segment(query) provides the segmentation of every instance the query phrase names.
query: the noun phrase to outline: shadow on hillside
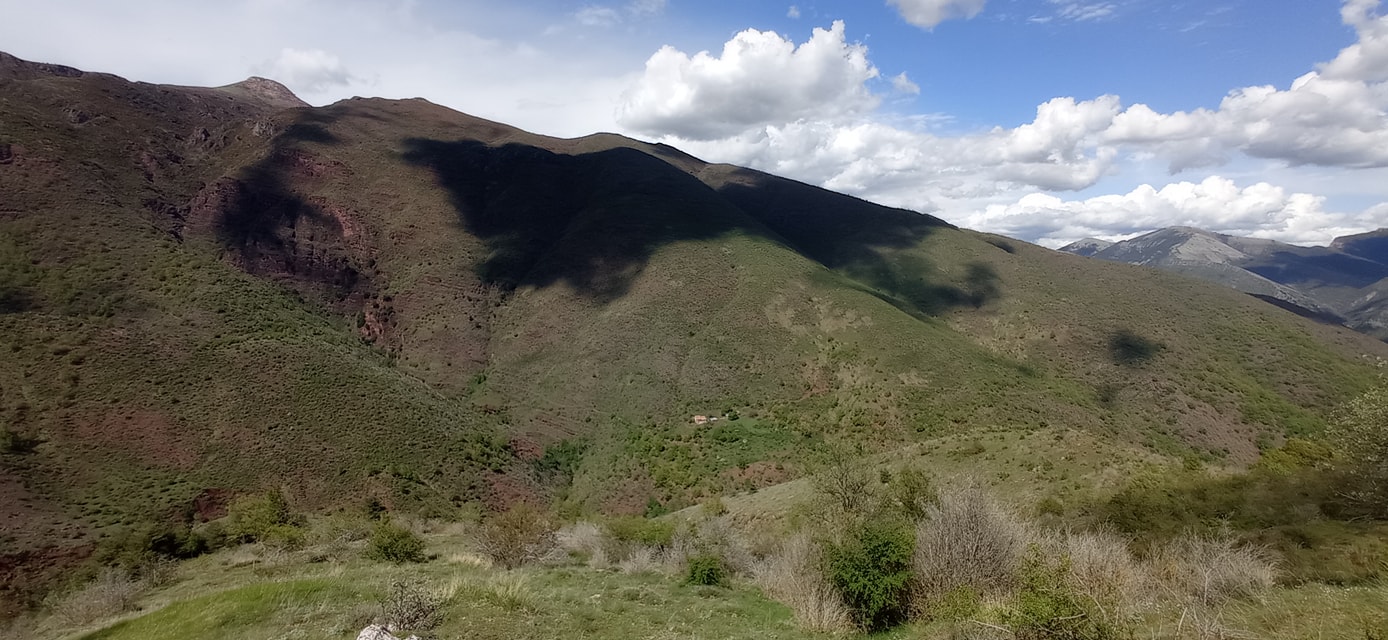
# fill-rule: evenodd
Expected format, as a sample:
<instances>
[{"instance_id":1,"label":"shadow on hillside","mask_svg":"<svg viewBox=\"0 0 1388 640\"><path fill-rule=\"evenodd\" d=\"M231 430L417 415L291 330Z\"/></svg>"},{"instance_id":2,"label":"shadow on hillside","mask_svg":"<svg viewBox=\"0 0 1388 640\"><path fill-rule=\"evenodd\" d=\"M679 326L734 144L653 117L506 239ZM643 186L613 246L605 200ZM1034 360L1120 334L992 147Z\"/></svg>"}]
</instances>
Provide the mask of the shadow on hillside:
<instances>
[{"instance_id":1,"label":"shadow on hillside","mask_svg":"<svg viewBox=\"0 0 1388 640\"><path fill-rule=\"evenodd\" d=\"M873 204L833 192L747 170L734 185L715 190L697 178L648 153L624 147L571 156L517 143L493 147L477 141L448 141L405 139L405 161L431 170L450 195L462 227L487 243L491 253L477 269L484 282L509 289L524 285L542 287L561 282L583 294L605 302L621 297L660 246L682 241L715 238L732 232L764 237L788 247L862 284L864 290L912 314L934 315L953 307L982 305L999 294L996 274L986 265L971 266L966 286L933 283L935 270L919 256L889 256L887 250L914 247L931 231L949 226L935 218Z\"/></svg>"},{"instance_id":2,"label":"shadow on hillside","mask_svg":"<svg viewBox=\"0 0 1388 640\"><path fill-rule=\"evenodd\" d=\"M215 203L215 235L223 245L239 254L244 268L251 273L284 275L303 282L329 286L343 293L358 285L359 273L347 257L322 253L331 249L308 247L314 234L310 232L301 237L299 229L306 225L342 232L339 222L294 190L294 182L313 182L341 169L315 155L308 145L339 145L342 141L328 129L348 112L334 109L296 109L296 119L273 139L271 148L264 158L241 171L234 180L225 180L217 187L222 191Z\"/></svg>"},{"instance_id":3,"label":"shadow on hillside","mask_svg":"<svg viewBox=\"0 0 1388 640\"><path fill-rule=\"evenodd\" d=\"M543 287L562 282L583 294L603 301L621 297L660 245L717 237L743 225L742 215L695 178L650 155L626 147L572 156L516 143L493 147L477 141L406 140L406 162L433 170L440 185L449 192L462 228L486 242L491 252L478 268L478 275L487 283L510 289L523 285Z\"/></svg>"},{"instance_id":4,"label":"shadow on hillside","mask_svg":"<svg viewBox=\"0 0 1388 640\"><path fill-rule=\"evenodd\" d=\"M718 188L721 194L754 216L806 256L866 286L863 290L912 315L935 316L959 307L979 308L1001 296L1000 280L994 268L979 261L967 265L963 283L946 283L930 260L918 252L909 253L893 251L914 248L933 232L955 227L933 216L876 205L853 197L747 169L734 169L727 183Z\"/></svg>"}]
</instances>

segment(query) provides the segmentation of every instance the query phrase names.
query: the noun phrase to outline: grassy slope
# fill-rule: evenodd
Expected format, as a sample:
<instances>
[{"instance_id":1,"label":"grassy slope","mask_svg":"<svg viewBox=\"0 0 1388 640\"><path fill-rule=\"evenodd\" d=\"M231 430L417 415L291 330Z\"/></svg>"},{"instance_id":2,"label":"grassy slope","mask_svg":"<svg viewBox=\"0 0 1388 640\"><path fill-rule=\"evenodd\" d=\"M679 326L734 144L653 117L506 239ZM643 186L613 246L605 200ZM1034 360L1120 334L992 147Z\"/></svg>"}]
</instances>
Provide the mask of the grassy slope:
<instances>
[{"instance_id":1,"label":"grassy slope","mask_svg":"<svg viewBox=\"0 0 1388 640\"><path fill-rule=\"evenodd\" d=\"M400 483L441 502L478 498L478 467L505 467L510 459L487 438L490 426L542 443L577 434L595 442L570 496L586 506L639 511L651 497L677 505L707 492L779 481L801 461L807 444L847 437L880 449L978 429L1031 430L1063 425L1165 451L1250 460L1256 441L1319 428L1328 409L1369 384L1386 345L1312 324L1226 289L1127 266L1088 261L943 225L938 221L604 134L572 141L543 138L418 101L351 100L327 108L279 110L237 93L131 85L117 79L40 77L6 92L0 137L21 149L14 162L0 167L6 212L0 215L0 281L15 295L0 318L1 347L15 355L0 365L0 412L12 428L45 441L31 454L6 456L6 508L58 531L7 531L13 540L74 536L183 505L204 488L282 483L305 505L348 500L373 487L401 500ZM731 408L751 419L718 434L688 425L690 415ZM1163 347L1133 359L1113 343L1126 331ZM749 466L757 460L780 461L782 469Z\"/></svg>"}]
</instances>

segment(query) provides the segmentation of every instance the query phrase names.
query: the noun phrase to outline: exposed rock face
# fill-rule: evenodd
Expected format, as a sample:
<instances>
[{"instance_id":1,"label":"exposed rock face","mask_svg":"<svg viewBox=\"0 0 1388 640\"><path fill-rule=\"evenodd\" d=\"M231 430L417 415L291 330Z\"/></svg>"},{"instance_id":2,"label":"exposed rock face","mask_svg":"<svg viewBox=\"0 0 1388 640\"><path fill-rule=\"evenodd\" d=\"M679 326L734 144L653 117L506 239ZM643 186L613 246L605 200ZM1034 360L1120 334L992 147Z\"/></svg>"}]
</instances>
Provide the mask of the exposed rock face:
<instances>
[{"instance_id":1,"label":"exposed rock face","mask_svg":"<svg viewBox=\"0 0 1388 640\"><path fill-rule=\"evenodd\" d=\"M289 89L281 83L262 77L252 77L243 81L223 88L230 90L238 90L260 99L275 106L283 108L306 107L311 106L299 98Z\"/></svg>"},{"instance_id":2,"label":"exposed rock face","mask_svg":"<svg viewBox=\"0 0 1388 640\"><path fill-rule=\"evenodd\" d=\"M1094 238L1085 238L1060 248L1059 250L1065 252L1087 257L1092 256L1101 251L1113 245L1113 243L1105 240Z\"/></svg>"},{"instance_id":3,"label":"exposed rock face","mask_svg":"<svg viewBox=\"0 0 1388 640\"><path fill-rule=\"evenodd\" d=\"M402 640L394 634L385 626L373 624L363 629L357 637L357 640ZM403 640L419 640L418 636L412 635Z\"/></svg>"}]
</instances>

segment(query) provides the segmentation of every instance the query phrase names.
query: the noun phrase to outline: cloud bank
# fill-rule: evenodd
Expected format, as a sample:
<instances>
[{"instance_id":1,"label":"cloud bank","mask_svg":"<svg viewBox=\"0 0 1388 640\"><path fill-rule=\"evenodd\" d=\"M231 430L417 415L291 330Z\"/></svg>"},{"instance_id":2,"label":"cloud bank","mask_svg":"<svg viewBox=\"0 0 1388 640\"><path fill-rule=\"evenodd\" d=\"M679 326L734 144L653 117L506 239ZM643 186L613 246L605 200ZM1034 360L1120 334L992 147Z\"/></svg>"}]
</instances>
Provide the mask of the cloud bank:
<instances>
[{"instance_id":1,"label":"cloud bank","mask_svg":"<svg viewBox=\"0 0 1388 640\"><path fill-rule=\"evenodd\" d=\"M1285 194L1279 187L1260 181L1241 188L1219 176L1156 187L1146 184L1125 195L1070 201L1039 193L1087 190L1136 160L1163 162L1171 175L1250 161L1273 161L1282 165L1361 169L1388 168L1388 18L1377 15L1379 0L1346 0L1340 14L1358 40L1285 87L1259 86L1232 89L1216 108L1161 113L1144 104L1125 105L1118 96L1106 95L1087 100L1059 96L1038 106L1033 120L1015 127L948 135L879 112L887 87L906 93L920 89L902 75L882 82L865 45L848 41L841 21L799 45L778 34L749 30L733 36L717 58L705 51L691 56L666 46L648 60L645 74L624 94L618 121L636 132L678 144L706 157L744 164L887 203L939 214L966 225L1053 243L1090 235L1113 237L1176 223L1297 242L1328 240L1328 230L1359 230L1381 224L1358 214L1326 212L1323 198L1305 193ZM983 1L892 0L909 21L927 28L952 17L970 17L982 9ZM1063 18L1095 21L1112 13L1113 4L1052 0ZM1098 209L1123 213L1098 216Z\"/></svg>"}]
</instances>

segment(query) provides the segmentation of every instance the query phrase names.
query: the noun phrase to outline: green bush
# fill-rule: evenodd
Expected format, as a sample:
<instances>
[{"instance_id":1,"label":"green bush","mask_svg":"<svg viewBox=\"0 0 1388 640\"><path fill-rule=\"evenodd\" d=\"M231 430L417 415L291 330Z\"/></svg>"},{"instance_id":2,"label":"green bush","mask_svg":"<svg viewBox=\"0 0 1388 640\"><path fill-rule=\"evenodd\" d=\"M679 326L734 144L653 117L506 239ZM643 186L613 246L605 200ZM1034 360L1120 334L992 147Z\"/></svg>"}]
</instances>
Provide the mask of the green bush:
<instances>
[{"instance_id":1,"label":"green bush","mask_svg":"<svg viewBox=\"0 0 1388 640\"><path fill-rule=\"evenodd\" d=\"M230 537L241 542L250 542L261 541L277 527L285 526L296 527L302 524L302 517L292 512L282 493L276 490L260 494L241 497L231 503L228 508L228 521L227 532Z\"/></svg>"},{"instance_id":2,"label":"green bush","mask_svg":"<svg viewBox=\"0 0 1388 640\"><path fill-rule=\"evenodd\" d=\"M886 522L871 522L861 526L856 533L843 542L829 547L826 557L829 580L842 595L854 624L868 632L884 629L906 621L912 578L911 562L914 548L914 538L909 528Z\"/></svg>"},{"instance_id":3,"label":"green bush","mask_svg":"<svg viewBox=\"0 0 1388 640\"><path fill-rule=\"evenodd\" d=\"M723 584L726 578L726 571L723 561L716 556L708 555L691 557L688 561L686 584L709 586L718 586Z\"/></svg>"},{"instance_id":4,"label":"green bush","mask_svg":"<svg viewBox=\"0 0 1388 640\"><path fill-rule=\"evenodd\" d=\"M1064 558L1054 565L1048 562L1039 549L1033 546L1021 569L1021 587L1012 606L1003 612L1003 622L1010 627L1016 640L1108 640L1120 638L1118 631L1104 622L1089 609L1089 604L1067 584L1066 577L1069 573L1069 560Z\"/></svg>"},{"instance_id":5,"label":"green bush","mask_svg":"<svg viewBox=\"0 0 1388 640\"><path fill-rule=\"evenodd\" d=\"M611 518L606 523L609 532L615 541L625 543L635 543L652 547L668 547L672 542L675 530L674 523L638 517Z\"/></svg>"},{"instance_id":6,"label":"green bush","mask_svg":"<svg viewBox=\"0 0 1388 640\"><path fill-rule=\"evenodd\" d=\"M427 559L424 554L424 541L410 530L387 521L379 524L374 528L368 540L367 557L374 560L402 564L408 562L423 562Z\"/></svg>"}]
</instances>

